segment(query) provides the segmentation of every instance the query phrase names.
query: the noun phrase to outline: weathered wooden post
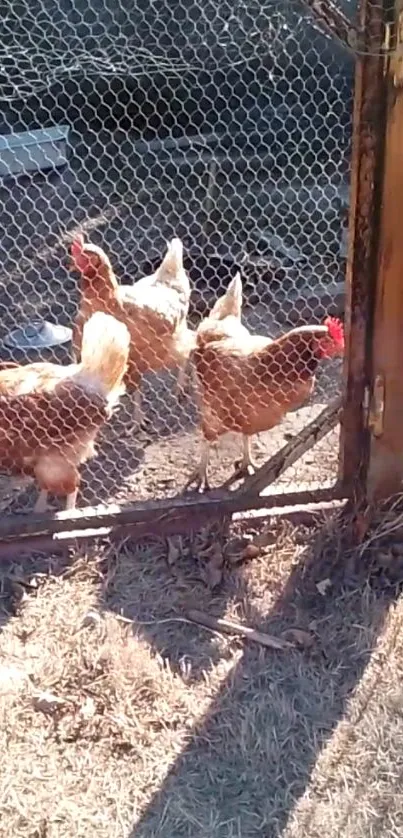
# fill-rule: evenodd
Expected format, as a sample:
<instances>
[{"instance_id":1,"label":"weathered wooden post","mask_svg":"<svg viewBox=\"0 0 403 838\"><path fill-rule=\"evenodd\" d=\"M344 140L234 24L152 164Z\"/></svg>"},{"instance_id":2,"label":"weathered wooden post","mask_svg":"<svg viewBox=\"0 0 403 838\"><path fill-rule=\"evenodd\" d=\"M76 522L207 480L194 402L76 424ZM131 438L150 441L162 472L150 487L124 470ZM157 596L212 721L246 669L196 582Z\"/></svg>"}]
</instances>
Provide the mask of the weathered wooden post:
<instances>
[{"instance_id":1,"label":"weathered wooden post","mask_svg":"<svg viewBox=\"0 0 403 838\"><path fill-rule=\"evenodd\" d=\"M389 60L385 61L386 109L384 158L379 233L379 247L377 267L372 344L372 372L368 406L368 426L370 434L369 465L367 480L367 496L370 501L387 497L403 489L403 52L403 0L395 0L394 18L389 27L390 36L389 41L391 52Z\"/></svg>"},{"instance_id":2,"label":"weathered wooden post","mask_svg":"<svg viewBox=\"0 0 403 838\"><path fill-rule=\"evenodd\" d=\"M341 477L347 491L356 503L366 499L371 436L368 408L372 374L372 348L375 293L378 277L378 266L381 198L384 165L387 88L385 49L385 34L388 30L386 7L378 0L362 0L359 12L359 28L360 42L357 47L354 112L354 127L350 211L349 249L347 273L347 340L345 388L341 446Z\"/></svg>"}]
</instances>

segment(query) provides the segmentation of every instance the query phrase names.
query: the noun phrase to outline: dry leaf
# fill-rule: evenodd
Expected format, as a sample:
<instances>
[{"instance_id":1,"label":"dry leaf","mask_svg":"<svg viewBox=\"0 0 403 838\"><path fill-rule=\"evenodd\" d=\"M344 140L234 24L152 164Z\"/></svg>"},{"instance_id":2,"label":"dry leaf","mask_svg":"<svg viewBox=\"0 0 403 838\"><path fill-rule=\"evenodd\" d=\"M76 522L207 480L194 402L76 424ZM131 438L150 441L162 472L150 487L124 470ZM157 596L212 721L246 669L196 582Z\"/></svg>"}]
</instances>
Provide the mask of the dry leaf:
<instances>
[{"instance_id":1,"label":"dry leaf","mask_svg":"<svg viewBox=\"0 0 403 838\"><path fill-rule=\"evenodd\" d=\"M319 593L324 597L327 591L330 587L331 587L332 583L330 579L326 578L316 583L316 587Z\"/></svg>"},{"instance_id":2,"label":"dry leaf","mask_svg":"<svg viewBox=\"0 0 403 838\"><path fill-rule=\"evenodd\" d=\"M34 698L34 707L35 709L44 713L51 714L55 713L59 709L66 703L65 700L51 693L47 692L37 694Z\"/></svg>"},{"instance_id":3,"label":"dry leaf","mask_svg":"<svg viewBox=\"0 0 403 838\"><path fill-rule=\"evenodd\" d=\"M391 549L385 550L377 551L376 558L376 562L377 566L384 568L390 566L392 562L394 562L399 555L394 546L393 553Z\"/></svg>"},{"instance_id":4,"label":"dry leaf","mask_svg":"<svg viewBox=\"0 0 403 838\"><path fill-rule=\"evenodd\" d=\"M228 554L226 557L227 561L229 564L234 566L244 561L243 553L241 552L233 552L235 553Z\"/></svg>"},{"instance_id":5,"label":"dry leaf","mask_svg":"<svg viewBox=\"0 0 403 838\"><path fill-rule=\"evenodd\" d=\"M253 543L261 549L268 546L271 546L276 543L277 539L277 534L273 530L273 526L267 526L255 537Z\"/></svg>"},{"instance_id":6,"label":"dry leaf","mask_svg":"<svg viewBox=\"0 0 403 838\"><path fill-rule=\"evenodd\" d=\"M304 630L296 628L291 628L284 631L281 635L284 639L297 645L303 648L307 649L312 647L315 641L314 635Z\"/></svg>"},{"instance_id":7,"label":"dry leaf","mask_svg":"<svg viewBox=\"0 0 403 838\"><path fill-rule=\"evenodd\" d=\"M102 616L96 610L90 609L86 614L83 619L81 624L81 628L97 625L102 621Z\"/></svg>"},{"instance_id":8,"label":"dry leaf","mask_svg":"<svg viewBox=\"0 0 403 838\"><path fill-rule=\"evenodd\" d=\"M230 539L225 545L224 552L226 560L231 564L236 564L244 560L244 551L251 543L251 537L245 536L237 536Z\"/></svg>"},{"instance_id":9,"label":"dry leaf","mask_svg":"<svg viewBox=\"0 0 403 838\"><path fill-rule=\"evenodd\" d=\"M92 698L88 696L85 700L83 704L80 709L80 714L85 720L89 720L95 716L96 710L96 706L95 702Z\"/></svg>"},{"instance_id":10,"label":"dry leaf","mask_svg":"<svg viewBox=\"0 0 403 838\"><path fill-rule=\"evenodd\" d=\"M167 558L167 562L170 566L176 563L179 558L181 554L182 547L182 543L180 538L168 537L167 540L168 547Z\"/></svg>"},{"instance_id":11,"label":"dry leaf","mask_svg":"<svg viewBox=\"0 0 403 838\"><path fill-rule=\"evenodd\" d=\"M262 552L262 548L258 544L254 543L249 543L243 551L242 556L243 560L249 560L257 558Z\"/></svg>"},{"instance_id":12,"label":"dry leaf","mask_svg":"<svg viewBox=\"0 0 403 838\"><path fill-rule=\"evenodd\" d=\"M368 531L371 521L371 516L368 509L363 512L358 512L353 523L353 528L354 534L358 544L362 543Z\"/></svg>"},{"instance_id":13,"label":"dry leaf","mask_svg":"<svg viewBox=\"0 0 403 838\"><path fill-rule=\"evenodd\" d=\"M33 589L37 589L38 587L38 581L36 577L34 575L32 578L24 580L24 584L28 587Z\"/></svg>"},{"instance_id":14,"label":"dry leaf","mask_svg":"<svg viewBox=\"0 0 403 838\"><path fill-rule=\"evenodd\" d=\"M223 567L223 557L222 552L216 551L205 566L205 579L208 586L212 589L216 588L221 584L223 575L222 569Z\"/></svg>"},{"instance_id":15,"label":"dry leaf","mask_svg":"<svg viewBox=\"0 0 403 838\"><path fill-rule=\"evenodd\" d=\"M16 692L25 686L29 678L29 676L27 672L15 666L0 665L0 695L5 695L8 693Z\"/></svg>"},{"instance_id":16,"label":"dry leaf","mask_svg":"<svg viewBox=\"0 0 403 838\"><path fill-rule=\"evenodd\" d=\"M12 581L10 585L15 598L20 604L24 602L28 599L28 595L24 586L18 582Z\"/></svg>"},{"instance_id":17,"label":"dry leaf","mask_svg":"<svg viewBox=\"0 0 403 838\"><path fill-rule=\"evenodd\" d=\"M45 838L49 835L48 826L48 819L42 818L32 834L32 838Z\"/></svg>"}]
</instances>

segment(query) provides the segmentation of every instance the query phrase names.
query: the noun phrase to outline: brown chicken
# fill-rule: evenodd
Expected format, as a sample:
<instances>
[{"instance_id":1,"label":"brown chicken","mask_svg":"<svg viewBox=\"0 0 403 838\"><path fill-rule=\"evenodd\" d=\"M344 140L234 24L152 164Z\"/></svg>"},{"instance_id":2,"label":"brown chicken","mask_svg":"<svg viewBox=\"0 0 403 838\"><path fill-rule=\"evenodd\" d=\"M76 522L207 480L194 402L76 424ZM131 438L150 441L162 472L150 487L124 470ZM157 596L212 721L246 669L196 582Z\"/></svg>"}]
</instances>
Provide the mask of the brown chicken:
<instances>
[{"instance_id":1,"label":"brown chicken","mask_svg":"<svg viewBox=\"0 0 403 838\"><path fill-rule=\"evenodd\" d=\"M209 461L210 445L226 432L237 432L243 435L243 456L235 471L240 476L245 475L253 465L250 447L251 435L269 430L281 422L287 412L299 408L310 396L314 385L316 371L321 360L344 354L344 336L342 324L334 318L326 318L323 325L310 325L294 329L274 340L258 335L252 335L240 323L242 292L240 278L236 277L225 296L217 302L209 316L198 328L196 338L197 345L191 356L199 384L199 397L201 409L202 449L199 465L189 479L187 486L196 483L198 488L208 489L207 470Z\"/></svg>"},{"instance_id":2,"label":"brown chicken","mask_svg":"<svg viewBox=\"0 0 403 838\"><path fill-rule=\"evenodd\" d=\"M124 388L122 383L127 367L130 339L127 327L109 315L98 312L84 325L81 363L65 366L49 363L35 363L24 366L4 364L0 370L0 471L15 475L27 475L35 478L41 489L34 511L41 512L46 509L48 493L67 497L66 508L71 509L75 507L80 481L78 466L94 455L94 441L100 428L109 418Z\"/></svg>"},{"instance_id":3,"label":"brown chicken","mask_svg":"<svg viewBox=\"0 0 403 838\"><path fill-rule=\"evenodd\" d=\"M191 350L195 345L195 334L186 326L190 294L190 283L183 266L183 246L181 240L176 238L171 241L164 259L155 273L136 282L133 286L119 285L108 257L100 247L84 243L83 237L79 237L71 245L72 266L80 273L81 298L79 311L73 332L73 347L77 360L80 352L83 325L93 312L100 310L111 314L128 326L131 337L131 344L126 384L136 390L136 420L140 424L142 419L140 394L139 389L142 375L150 371L179 367L180 377L177 384L184 385L185 371Z\"/></svg>"},{"instance_id":4,"label":"brown chicken","mask_svg":"<svg viewBox=\"0 0 403 838\"><path fill-rule=\"evenodd\" d=\"M255 349L263 348L272 343L271 339L265 336L251 334L241 321L243 296L243 290L241 276L239 271L230 283L225 293L215 303L208 316L199 325L195 336L196 346L204 346L214 341L232 338L239 341L248 342L248 346ZM193 353L191 357L194 363Z\"/></svg>"}]
</instances>

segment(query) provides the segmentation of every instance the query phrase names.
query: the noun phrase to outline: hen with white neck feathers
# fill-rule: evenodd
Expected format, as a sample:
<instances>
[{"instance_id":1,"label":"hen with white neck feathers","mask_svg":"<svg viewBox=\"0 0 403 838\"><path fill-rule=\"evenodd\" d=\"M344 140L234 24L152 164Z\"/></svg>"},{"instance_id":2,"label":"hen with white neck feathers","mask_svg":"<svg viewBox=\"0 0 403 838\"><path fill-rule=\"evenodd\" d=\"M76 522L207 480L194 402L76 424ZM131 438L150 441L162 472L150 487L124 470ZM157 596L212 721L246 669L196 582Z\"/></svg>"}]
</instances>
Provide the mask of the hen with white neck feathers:
<instances>
[{"instance_id":1,"label":"hen with white neck feathers","mask_svg":"<svg viewBox=\"0 0 403 838\"><path fill-rule=\"evenodd\" d=\"M139 388L144 374L178 367L182 379L190 352L194 345L194 333L188 329L187 322L190 294L190 282L183 265L183 245L179 238L171 239L164 258L159 267L152 275L141 279L133 285L120 285L117 280L110 259L101 247L85 243L81 235L72 243L71 252L73 267L79 272L81 299L73 333L73 346L76 356L80 353L83 325L93 312L100 310L113 315L127 325L131 336L130 352L126 384L136 392L136 420L139 425L142 419Z\"/></svg>"}]
</instances>

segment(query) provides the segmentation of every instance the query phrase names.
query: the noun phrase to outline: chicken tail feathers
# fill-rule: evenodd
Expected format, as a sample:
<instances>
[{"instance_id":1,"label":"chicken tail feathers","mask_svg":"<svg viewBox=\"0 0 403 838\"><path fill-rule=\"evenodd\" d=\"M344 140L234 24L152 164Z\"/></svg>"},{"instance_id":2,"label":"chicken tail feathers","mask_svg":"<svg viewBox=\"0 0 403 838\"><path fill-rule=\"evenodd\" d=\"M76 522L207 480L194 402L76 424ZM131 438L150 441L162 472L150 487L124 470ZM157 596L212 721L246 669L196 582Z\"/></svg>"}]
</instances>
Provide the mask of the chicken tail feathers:
<instances>
[{"instance_id":1,"label":"chicken tail feathers","mask_svg":"<svg viewBox=\"0 0 403 838\"><path fill-rule=\"evenodd\" d=\"M169 243L165 256L158 270L158 274L164 275L165 274L171 275L175 277L179 272L183 270L183 244L180 238L173 238Z\"/></svg>"},{"instance_id":2,"label":"chicken tail feathers","mask_svg":"<svg viewBox=\"0 0 403 838\"><path fill-rule=\"evenodd\" d=\"M242 312L243 289L240 271L235 276L231 281L225 293L215 303L208 317L215 320L222 320L230 315L240 320Z\"/></svg>"},{"instance_id":3,"label":"chicken tail feathers","mask_svg":"<svg viewBox=\"0 0 403 838\"><path fill-rule=\"evenodd\" d=\"M106 395L118 394L122 392L122 381L126 372L130 345L130 334L125 324L111 316L102 312L97 312L84 324L81 358L81 370L84 375L95 379L102 384Z\"/></svg>"}]
</instances>

